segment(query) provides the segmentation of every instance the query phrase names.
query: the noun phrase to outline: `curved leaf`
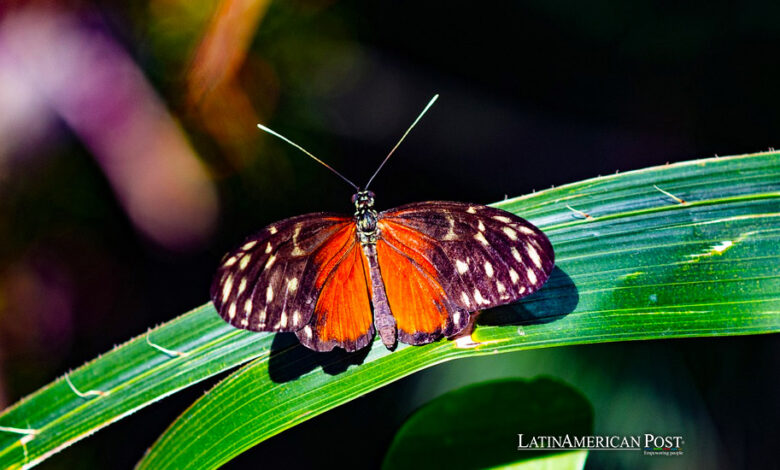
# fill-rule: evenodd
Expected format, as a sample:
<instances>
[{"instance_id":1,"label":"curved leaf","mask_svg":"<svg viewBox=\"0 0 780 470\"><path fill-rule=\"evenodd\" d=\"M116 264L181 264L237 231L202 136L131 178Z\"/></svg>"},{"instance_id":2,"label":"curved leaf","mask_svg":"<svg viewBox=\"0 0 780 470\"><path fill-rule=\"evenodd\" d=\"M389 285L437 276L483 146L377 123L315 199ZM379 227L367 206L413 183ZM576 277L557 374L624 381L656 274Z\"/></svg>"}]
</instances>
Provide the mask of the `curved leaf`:
<instances>
[{"instance_id":1,"label":"curved leaf","mask_svg":"<svg viewBox=\"0 0 780 470\"><path fill-rule=\"evenodd\" d=\"M259 358L227 378L185 412L160 438L139 464L140 468L182 468L195 461L203 468L214 468L261 441L321 413L414 372L450 359L534 348L611 341L780 332L780 275L778 271L780 230L780 153L764 153L737 157L699 160L598 178L498 203L498 207L520 214L544 229L555 246L557 268L543 289L515 305L483 313L471 340L445 341L418 347L402 347L390 354L377 342L370 351L352 355L312 353L299 346L283 347L278 335L270 354Z\"/></svg>"}]
</instances>

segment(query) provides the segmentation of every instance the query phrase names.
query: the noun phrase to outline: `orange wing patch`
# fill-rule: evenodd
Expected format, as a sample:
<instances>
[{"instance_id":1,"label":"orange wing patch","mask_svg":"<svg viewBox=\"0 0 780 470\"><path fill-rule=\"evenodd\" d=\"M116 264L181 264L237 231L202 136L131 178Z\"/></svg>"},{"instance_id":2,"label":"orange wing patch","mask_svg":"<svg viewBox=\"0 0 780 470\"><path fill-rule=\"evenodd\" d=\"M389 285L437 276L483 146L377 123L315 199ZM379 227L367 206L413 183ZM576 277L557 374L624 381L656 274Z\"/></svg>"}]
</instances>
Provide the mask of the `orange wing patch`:
<instances>
[{"instance_id":1,"label":"orange wing patch","mask_svg":"<svg viewBox=\"0 0 780 470\"><path fill-rule=\"evenodd\" d=\"M315 288L320 289L332 273L334 269L336 269L346 253L355 246L355 225L350 223L345 225L337 231L317 253L315 257L315 264L320 267L315 282Z\"/></svg>"},{"instance_id":2,"label":"orange wing patch","mask_svg":"<svg viewBox=\"0 0 780 470\"><path fill-rule=\"evenodd\" d=\"M446 295L442 287L431 276L433 267L426 259L412 258L411 253L404 253L384 240L379 240L377 244L377 255L390 307L397 324L400 341L411 344L423 344L438 339L446 329L449 323L449 313L446 307Z\"/></svg>"},{"instance_id":3,"label":"orange wing patch","mask_svg":"<svg viewBox=\"0 0 780 470\"><path fill-rule=\"evenodd\" d=\"M396 320L400 341L410 344L424 344L435 340L444 335L452 335L463 329L468 324L469 314L449 299L445 289L440 281L441 274L426 255L434 250L435 246L429 237L407 226L388 220L379 220L381 238L377 243L377 256L391 310Z\"/></svg>"},{"instance_id":4,"label":"orange wing patch","mask_svg":"<svg viewBox=\"0 0 780 470\"><path fill-rule=\"evenodd\" d=\"M315 282L324 284L316 304L311 323L296 333L303 344L318 351L330 351L335 346L339 346L349 351L354 351L364 347L372 340L374 333L373 320L371 310L367 266L367 261L360 247L354 240L354 226L352 226L347 243L340 247L327 247L327 252L340 254L328 262L334 266L331 272ZM336 240L344 240L340 234L334 238L334 245L340 244Z\"/></svg>"}]
</instances>

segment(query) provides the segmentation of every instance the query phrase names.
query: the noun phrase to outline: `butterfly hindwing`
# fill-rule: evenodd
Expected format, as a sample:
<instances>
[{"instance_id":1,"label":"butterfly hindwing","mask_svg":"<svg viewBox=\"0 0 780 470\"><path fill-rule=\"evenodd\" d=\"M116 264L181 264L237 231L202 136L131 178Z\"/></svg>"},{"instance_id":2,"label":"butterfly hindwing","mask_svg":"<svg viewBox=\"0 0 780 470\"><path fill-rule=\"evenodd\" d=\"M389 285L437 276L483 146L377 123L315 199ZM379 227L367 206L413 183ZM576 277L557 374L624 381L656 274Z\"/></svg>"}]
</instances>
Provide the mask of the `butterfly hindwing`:
<instances>
[{"instance_id":1,"label":"butterfly hindwing","mask_svg":"<svg viewBox=\"0 0 780 470\"><path fill-rule=\"evenodd\" d=\"M421 254L418 244L426 242L418 237L402 237L397 233L392 235L389 231L376 243L377 257L389 305L395 319L399 340L404 343L417 345L432 342L444 336L450 336L462 330L468 323L468 312L462 308L451 298L447 288L447 280L442 278L434 263Z\"/></svg>"},{"instance_id":2,"label":"butterfly hindwing","mask_svg":"<svg viewBox=\"0 0 780 470\"><path fill-rule=\"evenodd\" d=\"M226 255L217 272L211 287L211 297L218 312L226 321L237 327L254 331L297 331L309 322L314 311L316 299L323 287L325 277L335 267L333 246L350 242L354 243L354 234L347 233L354 225L351 217L325 213L314 213L286 219L268 226L246 240L240 247Z\"/></svg>"},{"instance_id":3,"label":"butterfly hindwing","mask_svg":"<svg viewBox=\"0 0 780 470\"><path fill-rule=\"evenodd\" d=\"M382 237L397 240L416 252L418 258L428 260L435 269L438 282L453 301L461 308L470 312L513 302L539 289L550 275L554 264L553 247L543 232L522 218L505 211L480 205L451 202L423 202L403 206L380 213L379 229ZM394 311L394 317L409 315L408 311Z\"/></svg>"},{"instance_id":4,"label":"butterfly hindwing","mask_svg":"<svg viewBox=\"0 0 780 470\"><path fill-rule=\"evenodd\" d=\"M322 281L322 285L311 320L305 327L296 333L302 344L316 351L331 351L336 345L348 351L355 351L368 345L373 338L375 332L372 315L370 285L366 259L359 244L355 240L354 225L349 234L352 241L339 249L332 258L337 260L334 267Z\"/></svg>"}]
</instances>

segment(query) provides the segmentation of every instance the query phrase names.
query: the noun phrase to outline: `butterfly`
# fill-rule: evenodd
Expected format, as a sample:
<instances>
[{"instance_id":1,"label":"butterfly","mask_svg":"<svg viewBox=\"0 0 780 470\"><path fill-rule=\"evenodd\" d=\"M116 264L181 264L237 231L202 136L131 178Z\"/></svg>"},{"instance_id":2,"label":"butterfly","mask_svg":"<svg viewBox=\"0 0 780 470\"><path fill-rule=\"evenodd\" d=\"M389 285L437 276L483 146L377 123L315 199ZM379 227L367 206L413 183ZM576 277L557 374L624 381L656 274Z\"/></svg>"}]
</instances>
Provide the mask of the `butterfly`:
<instances>
[{"instance_id":1,"label":"butterfly","mask_svg":"<svg viewBox=\"0 0 780 470\"><path fill-rule=\"evenodd\" d=\"M467 327L472 312L514 302L538 290L549 277L554 265L554 249L544 233L529 222L509 212L477 204L437 201L413 203L381 212L374 210L375 194L367 188L397 147L436 99L438 94L427 105L362 189L301 147L262 125L258 127L284 140L324 165L358 190L352 197L354 215L320 212L293 217L271 224L248 238L236 249L226 254L217 271L209 293L220 316L233 326L253 331L294 332L303 345L315 351L330 351L336 346L354 352L371 344L377 331L385 347L392 350L398 342L419 345L455 335Z\"/></svg>"}]
</instances>

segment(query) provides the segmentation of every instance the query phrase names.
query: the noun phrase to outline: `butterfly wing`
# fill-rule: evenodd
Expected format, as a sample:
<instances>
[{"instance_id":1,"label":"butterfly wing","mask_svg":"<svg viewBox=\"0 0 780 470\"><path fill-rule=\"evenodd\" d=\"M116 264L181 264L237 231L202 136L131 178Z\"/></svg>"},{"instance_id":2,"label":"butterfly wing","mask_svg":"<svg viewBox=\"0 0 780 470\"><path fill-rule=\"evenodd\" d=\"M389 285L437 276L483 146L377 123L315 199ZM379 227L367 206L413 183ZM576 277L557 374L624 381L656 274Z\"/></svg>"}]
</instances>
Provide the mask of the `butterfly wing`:
<instances>
[{"instance_id":1,"label":"butterfly wing","mask_svg":"<svg viewBox=\"0 0 780 470\"><path fill-rule=\"evenodd\" d=\"M543 232L522 218L505 211L480 205L438 201L409 204L381 213L379 219L380 241L377 245L380 266L390 306L399 328L399 339L410 344L420 344L459 331L467 324L468 316L462 314L513 302L539 289L550 275L554 265L553 247ZM391 249L401 253L422 275L403 267L391 253ZM433 304L441 303L447 313L437 312L428 305L420 305L421 299L433 299Z\"/></svg>"},{"instance_id":2,"label":"butterfly wing","mask_svg":"<svg viewBox=\"0 0 780 470\"><path fill-rule=\"evenodd\" d=\"M452 298L447 279L443 279L436 265L436 261L421 254L427 252L436 254L435 242L426 238L402 225L398 225L393 222L386 222L382 227L381 237L376 244L377 258L389 305L396 322L399 340L405 343L418 345L432 342L444 335L450 336L463 329L468 323L468 311L463 308Z\"/></svg>"},{"instance_id":3,"label":"butterfly wing","mask_svg":"<svg viewBox=\"0 0 780 470\"><path fill-rule=\"evenodd\" d=\"M257 331L297 331L309 322L315 307L315 302L324 284L324 278L336 265L333 258L340 247L354 242L354 235L350 238L350 230L354 224L352 218L330 213L314 213L287 219L268 226L247 239L240 247L226 255L218 269L211 287L211 297L218 312L227 321L236 327Z\"/></svg>"},{"instance_id":4,"label":"butterfly wing","mask_svg":"<svg viewBox=\"0 0 780 470\"><path fill-rule=\"evenodd\" d=\"M367 260L355 238L355 228L354 223L348 227L346 235L351 241L345 244L337 243L323 247L316 257L330 260L315 282L315 288L320 289L313 314L307 325L296 333L302 344L316 351L331 351L336 345L348 351L355 351L368 345L373 338L375 332L370 301L371 295Z\"/></svg>"}]
</instances>

